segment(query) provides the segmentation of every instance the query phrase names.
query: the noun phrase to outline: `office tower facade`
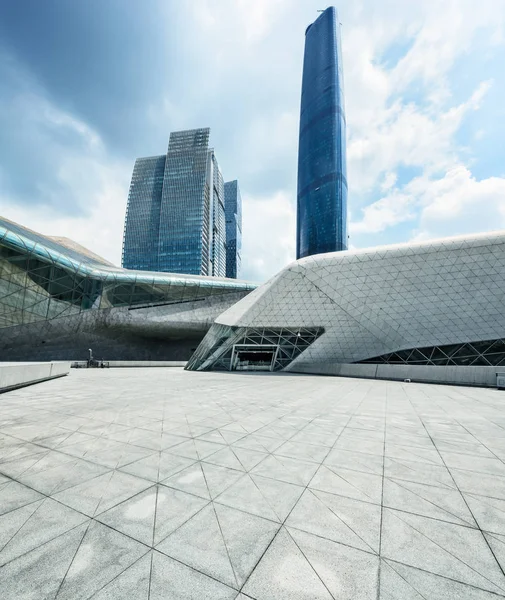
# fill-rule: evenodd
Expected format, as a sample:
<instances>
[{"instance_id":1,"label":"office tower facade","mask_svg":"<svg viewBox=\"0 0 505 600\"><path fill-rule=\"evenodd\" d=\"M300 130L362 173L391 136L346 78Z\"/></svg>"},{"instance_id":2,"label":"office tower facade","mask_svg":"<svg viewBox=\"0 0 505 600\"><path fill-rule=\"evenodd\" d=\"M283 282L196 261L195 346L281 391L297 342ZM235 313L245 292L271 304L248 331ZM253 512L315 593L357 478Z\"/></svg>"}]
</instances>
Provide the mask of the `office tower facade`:
<instances>
[{"instance_id":1,"label":"office tower facade","mask_svg":"<svg viewBox=\"0 0 505 600\"><path fill-rule=\"evenodd\" d=\"M130 188L125 223L122 265L128 269L148 270L197 275L226 276L226 233L223 178L213 149L209 148L210 129L202 128L171 133L167 155L136 160Z\"/></svg>"},{"instance_id":2,"label":"office tower facade","mask_svg":"<svg viewBox=\"0 0 505 600\"><path fill-rule=\"evenodd\" d=\"M346 167L346 125L344 107L343 77L340 41L340 30L335 7L328 7L306 31L302 84L298 164L297 222L297 258L347 249L347 190Z\"/></svg>"},{"instance_id":3,"label":"office tower facade","mask_svg":"<svg viewBox=\"0 0 505 600\"><path fill-rule=\"evenodd\" d=\"M226 223L226 277L235 279L239 277L241 265L242 220L242 202L237 179L224 184Z\"/></svg>"},{"instance_id":4,"label":"office tower facade","mask_svg":"<svg viewBox=\"0 0 505 600\"><path fill-rule=\"evenodd\" d=\"M161 200L165 168L166 155L146 158L140 158L136 160L130 186L125 223L122 264L124 268L130 269L158 271L158 246Z\"/></svg>"}]
</instances>

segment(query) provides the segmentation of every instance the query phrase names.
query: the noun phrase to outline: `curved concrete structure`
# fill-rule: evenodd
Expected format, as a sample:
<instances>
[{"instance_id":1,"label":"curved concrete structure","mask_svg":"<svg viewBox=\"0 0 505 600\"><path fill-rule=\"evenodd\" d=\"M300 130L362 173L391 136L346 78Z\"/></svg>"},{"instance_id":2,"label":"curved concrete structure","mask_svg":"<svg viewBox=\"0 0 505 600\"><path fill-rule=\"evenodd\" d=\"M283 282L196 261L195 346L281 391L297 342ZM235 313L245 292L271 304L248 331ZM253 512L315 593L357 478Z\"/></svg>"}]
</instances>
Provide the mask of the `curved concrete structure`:
<instances>
[{"instance_id":1,"label":"curved concrete structure","mask_svg":"<svg viewBox=\"0 0 505 600\"><path fill-rule=\"evenodd\" d=\"M86 360L88 355L88 348L92 348L97 358L108 360L187 360L217 316L256 287L251 283L231 279L130 270L118 268L83 248L68 241L46 237L0 217L0 360Z\"/></svg>"},{"instance_id":2,"label":"curved concrete structure","mask_svg":"<svg viewBox=\"0 0 505 600\"><path fill-rule=\"evenodd\" d=\"M345 363L367 362L403 364L450 365L482 365L497 366L505 364L505 313L503 309L505 296L505 232L497 232L442 240L317 255L294 262L269 281L221 315L187 366L192 369L246 368L256 362L250 352L253 345L265 347L261 362L274 370L316 366L322 362ZM276 352L275 346L292 357L279 362L277 354L268 364L268 346ZM238 353L249 351L247 359L241 360Z\"/></svg>"}]
</instances>

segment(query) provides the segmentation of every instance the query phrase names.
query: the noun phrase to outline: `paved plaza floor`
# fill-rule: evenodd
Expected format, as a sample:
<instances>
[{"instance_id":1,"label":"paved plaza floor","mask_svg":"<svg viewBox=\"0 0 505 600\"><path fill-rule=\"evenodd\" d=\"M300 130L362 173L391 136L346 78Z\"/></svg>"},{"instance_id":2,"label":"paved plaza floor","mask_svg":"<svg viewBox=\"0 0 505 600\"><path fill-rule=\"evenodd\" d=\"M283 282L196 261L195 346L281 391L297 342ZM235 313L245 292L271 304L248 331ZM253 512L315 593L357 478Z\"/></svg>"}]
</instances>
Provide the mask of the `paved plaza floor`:
<instances>
[{"instance_id":1,"label":"paved plaza floor","mask_svg":"<svg viewBox=\"0 0 505 600\"><path fill-rule=\"evenodd\" d=\"M505 594L505 392L484 389L298 375L199 373L167 368L75 370L67 377L0 395L0 597L4 600L46 599L219 600L447 600L452 599L497 600Z\"/></svg>"}]
</instances>

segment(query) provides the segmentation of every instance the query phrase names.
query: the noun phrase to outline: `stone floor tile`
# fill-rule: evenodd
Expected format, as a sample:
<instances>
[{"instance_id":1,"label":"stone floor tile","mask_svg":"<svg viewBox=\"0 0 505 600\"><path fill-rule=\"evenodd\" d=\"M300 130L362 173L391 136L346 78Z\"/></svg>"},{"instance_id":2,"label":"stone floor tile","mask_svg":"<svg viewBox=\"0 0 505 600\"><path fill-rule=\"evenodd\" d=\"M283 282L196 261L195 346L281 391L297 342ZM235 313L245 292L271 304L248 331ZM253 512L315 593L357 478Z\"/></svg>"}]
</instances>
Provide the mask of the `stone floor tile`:
<instances>
[{"instance_id":1,"label":"stone floor tile","mask_svg":"<svg viewBox=\"0 0 505 600\"><path fill-rule=\"evenodd\" d=\"M170 450L171 453L195 460L204 460L217 452L227 447L223 444L219 444L197 439L191 439L182 443L172 447Z\"/></svg>"},{"instance_id":2,"label":"stone floor tile","mask_svg":"<svg viewBox=\"0 0 505 600\"><path fill-rule=\"evenodd\" d=\"M307 559L287 531L282 527L260 562L244 586L242 591L256 600L333 600L332 596Z\"/></svg>"},{"instance_id":3,"label":"stone floor tile","mask_svg":"<svg viewBox=\"0 0 505 600\"><path fill-rule=\"evenodd\" d=\"M222 428L202 434L198 439L205 441L228 445L239 440L247 435L245 431L241 433L232 431L224 430Z\"/></svg>"},{"instance_id":4,"label":"stone floor tile","mask_svg":"<svg viewBox=\"0 0 505 600\"><path fill-rule=\"evenodd\" d=\"M190 465L194 464L194 460L172 454L168 452L156 452L137 461L128 464L120 468L120 471L143 478L155 483L166 479L172 475L181 471Z\"/></svg>"},{"instance_id":5,"label":"stone floor tile","mask_svg":"<svg viewBox=\"0 0 505 600\"><path fill-rule=\"evenodd\" d=\"M149 600L149 595L151 568L151 552L148 552L138 560L122 572L91 597L94 600L123 600L127 599L136 600Z\"/></svg>"},{"instance_id":6,"label":"stone floor tile","mask_svg":"<svg viewBox=\"0 0 505 600\"><path fill-rule=\"evenodd\" d=\"M7 537L2 544L0 550L0 565L8 562L60 535L73 528L89 520L86 516L54 501L48 497L39 501L3 515L0 519L0 528L2 539L6 531L8 531Z\"/></svg>"},{"instance_id":7,"label":"stone floor tile","mask_svg":"<svg viewBox=\"0 0 505 600\"><path fill-rule=\"evenodd\" d=\"M242 465L243 469L247 472L251 471L251 470L265 459L268 455L268 453L255 450L248 449L237 447L233 447L233 452Z\"/></svg>"},{"instance_id":8,"label":"stone floor tile","mask_svg":"<svg viewBox=\"0 0 505 600\"><path fill-rule=\"evenodd\" d=\"M455 489L456 485L448 469L442 465L436 465L427 463L410 461L402 459L385 457L384 462L384 476L393 479L397 479L421 483L438 487L443 487Z\"/></svg>"},{"instance_id":9,"label":"stone floor tile","mask_svg":"<svg viewBox=\"0 0 505 600\"><path fill-rule=\"evenodd\" d=\"M505 476L505 463L496 458L490 458L483 456L476 456L467 454L463 454L451 452L442 452L443 459L448 468L452 470L454 468L493 475Z\"/></svg>"},{"instance_id":10,"label":"stone floor tile","mask_svg":"<svg viewBox=\"0 0 505 600\"><path fill-rule=\"evenodd\" d=\"M153 542L155 520L157 499L157 488L154 486L141 493L100 514L97 518L98 521L147 545L152 546Z\"/></svg>"},{"instance_id":11,"label":"stone floor tile","mask_svg":"<svg viewBox=\"0 0 505 600\"><path fill-rule=\"evenodd\" d=\"M282 456L276 456L272 455L264 459L250 473L290 483L306 486L310 481L319 467L316 463L299 460Z\"/></svg>"},{"instance_id":12,"label":"stone floor tile","mask_svg":"<svg viewBox=\"0 0 505 600\"><path fill-rule=\"evenodd\" d=\"M505 500L505 477L494 475L474 472L472 471L451 468L450 472L460 490L464 493L468 493L491 497Z\"/></svg>"},{"instance_id":13,"label":"stone floor tile","mask_svg":"<svg viewBox=\"0 0 505 600\"><path fill-rule=\"evenodd\" d=\"M283 439L278 439L269 437L254 433L241 438L232 444L234 447L260 451L268 453L272 452L285 442Z\"/></svg>"},{"instance_id":14,"label":"stone floor tile","mask_svg":"<svg viewBox=\"0 0 505 600\"><path fill-rule=\"evenodd\" d=\"M202 468L202 463L198 462L194 462L194 463L178 472L161 481L164 485L210 500L211 496L209 490ZM237 472L241 476L244 474Z\"/></svg>"},{"instance_id":15,"label":"stone floor tile","mask_svg":"<svg viewBox=\"0 0 505 600\"><path fill-rule=\"evenodd\" d=\"M67 489L54 495L54 499L89 516L93 516L104 512L152 485L149 481L118 471L111 471L91 480Z\"/></svg>"},{"instance_id":16,"label":"stone floor tile","mask_svg":"<svg viewBox=\"0 0 505 600\"><path fill-rule=\"evenodd\" d=\"M382 441L364 439L351 436L345 436L342 434L336 442L334 447L341 449L368 454L371 454L379 456L383 456L384 452L384 445Z\"/></svg>"},{"instance_id":17,"label":"stone floor tile","mask_svg":"<svg viewBox=\"0 0 505 600\"><path fill-rule=\"evenodd\" d=\"M376 475L345 469L343 469L323 464L309 484L310 489L318 490L368 502L372 502L380 505L382 496L382 477Z\"/></svg>"},{"instance_id":18,"label":"stone floor tile","mask_svg":"<svg viewBox=\"0 0 505 600\"><path fill-rule=\"evenodd\" d=\"M23 555L0 568L0 587L2 600L53 600L57 593L71 563L89 525L83 524Z\"/></svg>"},{"instance_id":19,"label":"stone floor tile","mask_svg":"<svg viewBox=\"0 0 505 600\"><path fill-rule=\"evenodd\" d=\"M43 495L23 485L16 481L6 478L6 480L0 487L0 515L43 498Z\"/></svg>"},{"instance_id":20,"label":"stone floor tile","mask_svg":"<svg viewBox=\"0 0 505 600\"><path fill-rule=\"evenodd\" d=\"M436 447L441 454L445 457L445 453L455 453L474 456L479 456L491 458L494 458L493 453L484 445L478 442L473 438L466 441L461 441L441 438L434 440Z\"/></svg>"},{"instance_id":21,"label":"stone floor tile","mask_svg":"<svg viewBox=\"0 0 505 600\"><path fill-rule=\"evenodd\" d=\"M214 508L232 567L239 587L243 585L280 528L280 524L276 523L215 503Z\"/></svg>"},{"instance_id":22,"label":"stone floor tile","mask_svg":"<svg viewBox=\"0 0 505 600\"><path fill-rule=\"evenodd\" d=\"M244 467L233 450L229 447L226 447L206 458L205 462L244 472L247 470Z\"/></svg>"},{"instance_id":23,"label":"stone floor tile","mask_svg":"<svg viewBox=\"0 0 505 600\"><path fill-rule=\"evenodd\" d=\"M327 450L332 447L342 430L342 428L337 428L330 433L320 432L315 432L305 429L294 435L290 440L290 442L297 443L303 443L325 447Z\"/></svg>"},{"instance_id":24,"label":"stone floor tile","mask_svg":"<svg viewBox=\"0 0 505 600\"><path fill-rule=\"evenodd\" d=\"M189 438L173 435L169 433L164 433L153 435L153 432L143 430L132 437L129 442L131 444L158 451L168 450L181 444L187 441Z\"/></svg>"},{"instance_id":25,"label":"stone floor tile","mask_svg":"<svg viewBox=\"0 0 505 600\"><path fill-rule=\"evenodd\" d=\"M103 438L98 438L93 442L76 444L65 448L65 452L109 468L118 468L152 454L153 450L140 447Z\"/></svg>"},{"instance_id":26,"label":"stone floor tile","mask_svg":"<svg viewBox=\"0 0 505 600\"><path fill-rule=\"evenodd\" d=\"M380 591L379 600L491 600L498 600L498 595L449 579L435 575L432 573L417 569L398 563L386 560L381 562L380 577Z\"/></svg>"},{"instance_id":27,"label":"stone floor tile","mask_svg":"<svg viewBox=\"0 0 505 600\"><path fill-rule=\"evenodd\" d=\"M291 440L283 444L272 453L275 455L289 457L302 460L315 462L319 464L326 456L328 454L329 448L323 446L310 444L299 442L295 442Z\"/></svg>"},{"instance_id":28,"label":"stone floor tile","mask_svg":"<svg viewBox=\"0 0 505 600\"><path fill-rule=\"evenodd\" d=\"M300 498L304 490L304 486L301 486L256 475L251 475L252 479L277 516L278 520L283 522L287 517Z\"/></svg>"},{"instance_id":29,"label":"stone floor tile","mask_svg":"<svg viewBox=\"0 0 505 600\"><path fill-rule=\"evenodd\" d=\"M379 548L380 526L380 507L375 505L314 490L306 490L286 521L286 525L327 539L370 552L378 552Z\"/></svg>"},{"instance_id":30,"label":"stone floor tile","mask_svg":"<svg viewBox=\"0 0 505 600\"><path fill-rule=\"evenodd\" d=\"M261 490L252 478L245 473L239 480L222 493L216 496L215 501L221 504L244 511L257 516L275 521L279 521L279 517L263 494Z\"/></svg>"},{"instance_id":31,"label":"stone floor tile","mask_svg":"<svg viewBox=\"0 0 505 600\"><path fill-rule=\"evenodd\" d=\"M281 440L286 441L295 435L300 429L292 427L287 426L283 426L275 424L270 424L259 430L258 433L263 436L273 438L277 440Z\"/></svg>"},{"instance_id":32,"label":"stone floor tile","mask_svg":"<svg viewBox=\"0 0 505 600\"><path fill-rule=\"evenodd\" d=\"M341 600L376 600L377 592L379 557L294 529L288 529L292 538L310 564L334 598Z\"/></svg>"},{"instance_id":33,"label":"stone floor tile","mask_svg":"<svg viewBox=\"0 0 505 600\"><path fill-rule=\"evenodd\" d=\"M383 421L375 425L370 424L368 425L364 423L356 421L351 418L351 419L343 431L343 437L348 437L378 441L383 443L385 435L384 430L384 425Z\"/></svg>"},{"instance_id":34,"label":"stone floor tile","mask_svg":"<svg viewBox=\"0 0 505 600\"><path fill-rule=\"evenodd\" d=\"M159 485L157 498L155 527L154 536L154 545L157 544L190 519L208 504L207 500L178 490Z\"/></svg>"},{"instance_id":35,"label":"stone floor tile","mask_svg":"<svg viewBox=\"0 0 505 600\"><path fill-rule=\"evenodd\" d=\"M23 526L26 522L40 507L45 500L44 498L41 499L16 509L10 511L0 516L0 559L1 557L1 553L4 548ZM1 563L6 561L1 561Z\"/></svg>"},{"instance_id":36,"label":"stone floor tile","mask_svg":"<svg viewBox=\"0 0 505 600\"><path fill-rule=\"evenodd\" d=\"M409 481L384 478L384 495L383 502L384 506L441 520L472 527L478 527L461 493L457 490L414 483Z\"/></svg>"},{"instance_id":37,"label":"stone floor tile","mask_svg":"<svg viewBox=\"0 0 505 600\"><path fill-rule=\"evenodd\" d=\"M388 430L386 437L387 444L403 446L408 446L429 449L436 449L432 440L428 435L419 435L400 433Z\"/></svg>"},{"instance_id":38,"label":"stone floor tile","mask_svg":"<svg viewBox=\"0 0 505 600\"><path fill-rule=\"evenodd\" d=\"M238 589L239 585L233 569L214 506L210 504L185 523L174 532L157 545L156 549L165 554L214 578L227 585Z\"/></svg>"},{"instance_id":39,"label":"stone floor tile","mask_svg":"<svg viewBox=\"0 0 505 600\"><path fill-rule=\"evenodd\" d=\"M493 553L503 572L505 572L505 536L494 533L483 533Z\"/></svg>"},{"instance_id":40,"label":"stone floor tile","mask_svg":"<svg viewBox=\"0 0 505 600\"><path fill-rule=\"evenodd\" d=\"M202 462L201 465L210 497L213 499L230 487L244 475L243 471L240 471Z\"/></svg>"},{"instance_id":41,"label":"stone floor tile","mask_svg":"<svg viewBox=\"0 0 505 600\"><path fill-rule=\"evenodd\" d=\"M16 460L42 453L47 453L49 449L42 445L29 443L18 439L9 437L2 447L0 445L0 470L3 464Z\"/></svg>"},{"instance_id":42,"label":"stone floor tile","mask_svg":"<svg viewBox=\"0 0 505 600\"><path fill-rule=\"evenodd\" d=\"M378 475L382 476L383 470L383 457L380 455L365 454L337 448L333 448L324 460L324 464L346 469Z\"/></svg>"},{"instance_id":43,"label":"stone floor tile","mask_svg":"<svg viewBox=\"0 0 505 600\"><path fill-rule=\"evenodd\" d=\"M0 472L14 479L18 479L24 475L43 472L43 471L72 461L73 457L54 451L46 449L42 449L43 451L37 453L19 457L0 464Z\"/></svg>"},{"instance_id":44,"label":"stone floor tile","mask_svg":"<svg viewBox=\"0 0 505 600\"><path fill-rule=\"evenodd\" d=\"M170 599L199 600L235 600L237 593L236 589L227 586L161 553L154 551L152 559L152 569L150 595L150 600L166 600Z\"/></svg>"},{"instance_id":45,"label":"stone floor tile","mask_svg":"<svg viewBox=\"0 0 505 600\"><path fill-rule=\"evenodd\" d=\"M438 452L434 447L430 448L424 448L413 446L408 446L398 445L386 442L385 451L385 456L389 458L409 461L412 462L420 462L440 466L444 464Z\"/></svg>"},{"instance_id":46,"label":"stone floor tile","mask_svg":"<svg viewBox=\"0 0 505 600\"><path fill-rule=\"evenodd\" d=\"M382 556L429 572L499 594L505 594L505 579L480 531L466 527L384 508L382 527Z\"/></svg>"},{"instance_id":47,"label":"stone floor tile","mask_svg":"<svg viewBox=\"0 0 505 600\"><path fill-rule=\"evenodd\" d=\"M63 582L57 595L58 600L74 600L87 599L102 588L135 562L149 550L146 546L118 532L95 521L91 523L73 559Z\"/></svg>"},{"instance_id":48,"label":"stone floor tile","mask_svg":"<svg viewBox=\"0 0 505 600\"><path fill-rule=\"evenodd\" d=\"M83 482L93 479L98 476L106 473L111 470L106 467L79 459L73 458L60 465L40 471L31 469L24 473L18 475L18 480L22 483L46 495L51 495Z\"/></svg>"},{"instance_id":49,"label":"stone floor tile","mask_svg":"<svg viewBox=\"0 0 505 600\"><path fill-rule=\"evenodd\" d=\"M494 533L505 535L505 500L476 495L477 494L462 493L479 526L483 530Z\"/></svg>"}]
</instances>

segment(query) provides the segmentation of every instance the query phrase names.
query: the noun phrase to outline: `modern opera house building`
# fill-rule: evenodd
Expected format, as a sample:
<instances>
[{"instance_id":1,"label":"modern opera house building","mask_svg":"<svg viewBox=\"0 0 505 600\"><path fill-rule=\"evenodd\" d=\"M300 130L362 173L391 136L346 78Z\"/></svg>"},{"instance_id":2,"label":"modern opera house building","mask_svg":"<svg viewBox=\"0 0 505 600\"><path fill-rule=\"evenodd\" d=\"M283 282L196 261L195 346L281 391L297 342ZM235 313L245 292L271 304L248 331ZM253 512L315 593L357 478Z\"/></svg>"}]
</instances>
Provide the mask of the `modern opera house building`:
<instances>
[{"instance_id":1,"label":"modern opera house building","mask_svg":"<svg viewBox=\"0 0 505 600\"><path fill-rule=\"evenodd\" d=\"M499 232L425 242L315 255L296 261L219 316L188 364L188 370L209 370L262 369L344 374L341 365L354 366L348 373L370 375L380 365L398 365L414 367L455 367L468 366L491 367L505 372L505 232Z\"/></svg>"},{"instance_id":2,"label":"modern opera house building","mask_svg":"<svg viewBox=\"0 0 505 600\"><path fill-rule=\"evenodd\" d=\"M217 316L252 290L256 285L231 279L130 270L115 267L103 259L68 239L46 237L0 217L0 361L37 360L86 360L91 347L95 358L106 360L187 360Z\"/></svg>"},{"instance_id":3,"label":"modern opera house building","mask_svg":"<svg viewBox=\"0 0 505 600\"><path fill-rule=\"evenodd\" d=\"M380 370L386 378L398 369L408 377L428 368L430 380L449 380L448 370L469 373L484 369L494 376L505 370L505 232L499 232L417 243L314 255L294 262L260 287L231 279L125 270L114 266L69 240L45 237L4 219L0 221L0 360L85 360L90 347L96 358L107 360L188 360L188 370L238 370L291 371L376 376Z\"/></svg>"}]
</instances>

